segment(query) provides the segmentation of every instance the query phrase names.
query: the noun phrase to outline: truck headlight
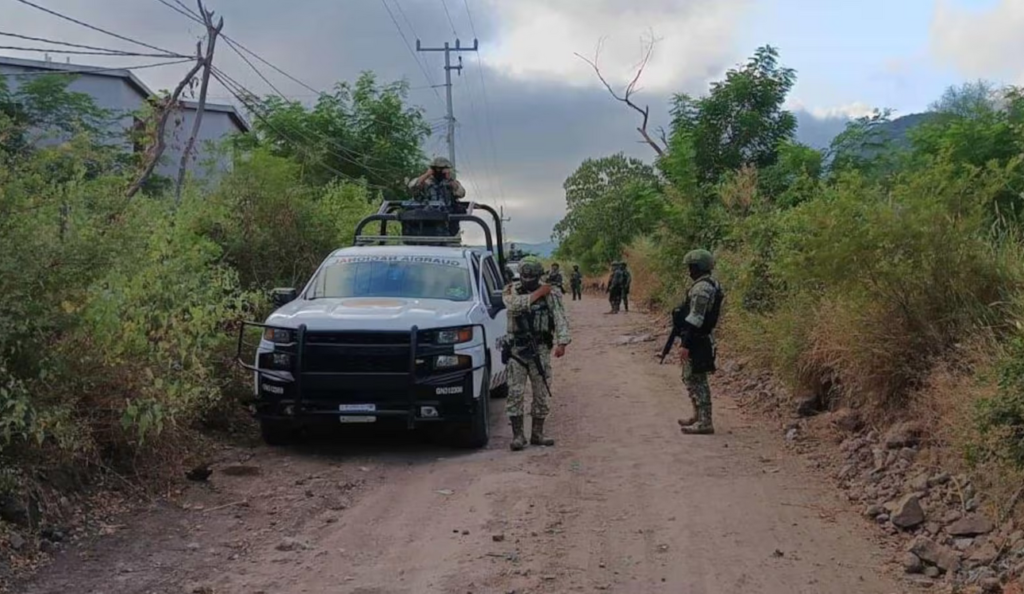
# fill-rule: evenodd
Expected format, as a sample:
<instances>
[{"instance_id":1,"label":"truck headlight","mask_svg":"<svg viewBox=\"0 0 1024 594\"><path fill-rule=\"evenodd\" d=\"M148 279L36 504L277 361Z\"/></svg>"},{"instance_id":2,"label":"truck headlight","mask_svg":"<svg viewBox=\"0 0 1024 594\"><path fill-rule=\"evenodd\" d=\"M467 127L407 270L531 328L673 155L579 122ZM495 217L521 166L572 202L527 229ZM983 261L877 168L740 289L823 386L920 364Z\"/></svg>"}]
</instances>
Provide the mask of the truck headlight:
<instances>
[{"instance_id":1,"label":"truck headlight","mask_svg":"<svg viewBox=\"0 0 1024 594\"><path fill-rule=\"evenodd\" d=\"M291 370L293 363L292 353L276 351L274 352L264 353L260 355L260 367L264 369L273 370L279 370L286 371Z\"/></svg>"},{"instance_id":2,"label":"truck headlight","mask_svg":"<svg viewBox=\"0 0 1024 594\"><path fill-rule=\"evenodd\" d=\"M442 370L452 370L470 367L472 363L472 358L464 355L440 355L435 358L434 365L435 369Z\"/></svg>"},{"instance_id":3,"label":"truck headlight","mask_svg":"<svg viewBox=\"0 0 1024 594\"><path fill-rule=\"evenodd\" d=\"M266 328L263 335L264 340L277 344L287 344L294 341L294 333L292 330L280 328Z\"/></svg>"},{"instance_id":4,"label":"truck headlight","mask_svg":"<svg viewBox=\"0 0 1024 594\"><path fill-rule=\"evenodd\" d=\"M461 328L456 328L440 330L436 331L436 344L457 344L471 341L473 337L473 327L463 327Z\"/></svg>"}]
</instances>

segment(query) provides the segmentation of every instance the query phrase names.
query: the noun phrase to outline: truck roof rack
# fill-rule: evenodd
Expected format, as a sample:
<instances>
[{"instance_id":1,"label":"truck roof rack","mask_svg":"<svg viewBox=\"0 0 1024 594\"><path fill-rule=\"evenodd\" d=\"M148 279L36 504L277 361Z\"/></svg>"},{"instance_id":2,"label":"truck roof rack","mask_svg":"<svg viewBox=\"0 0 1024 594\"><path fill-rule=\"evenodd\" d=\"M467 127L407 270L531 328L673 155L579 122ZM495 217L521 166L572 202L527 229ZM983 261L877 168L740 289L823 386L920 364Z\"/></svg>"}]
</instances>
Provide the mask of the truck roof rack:
<instances>
[{"instance_id":1,"label":"truck roof rack","mask_svg":"<svg viewBox=\"0 0 1024 594\"><path fill-rule=\"evenodd\" d=\"M469 201L465 202L453 201L446 204L437 202L426 203L422 201L390 201L384 200L376 213L363 218L356 227L354 235L354 246L397 244L408 245L458 246L462 245L459 223L471 222L480 226L484 233L486 248L497 255L500 270L505 271L506 261L500 215L493 207ZM493 221L495 242L492 238L491 229L485 221L473 213L477 209L487 212ZM375 221L380 223L379 232L373 235L361 234L367 225ZM388 234L388 222L400 223L401 235Z\"/></svg>"}]
</instances>

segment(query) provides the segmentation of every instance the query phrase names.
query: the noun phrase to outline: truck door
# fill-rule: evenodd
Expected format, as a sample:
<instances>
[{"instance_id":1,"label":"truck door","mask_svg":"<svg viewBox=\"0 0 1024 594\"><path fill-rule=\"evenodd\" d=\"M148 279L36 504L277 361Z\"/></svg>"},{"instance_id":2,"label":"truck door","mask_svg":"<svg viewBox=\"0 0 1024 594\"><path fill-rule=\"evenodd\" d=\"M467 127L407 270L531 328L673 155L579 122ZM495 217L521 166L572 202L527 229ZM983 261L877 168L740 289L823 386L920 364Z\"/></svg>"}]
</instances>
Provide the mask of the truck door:
<instances>
[{"instance_id":1,"label":"truck door","mask_svg":"<svg viewBox=\"0 0 1024 594\"><path fill-rule=\"evenodd\" d=\"M481 260L482 268L483 284L481 288L489 313L484 322L487 332L487 338L490 343L492 371L491 387L495 388L507 382L506 366L501 362L500 351L498 347L499 341L507 334L507 314L502 301L498 295L503 289L505 284L501 282L502 277L492 256L487 255Z\"/></svg>"}]
</instances>

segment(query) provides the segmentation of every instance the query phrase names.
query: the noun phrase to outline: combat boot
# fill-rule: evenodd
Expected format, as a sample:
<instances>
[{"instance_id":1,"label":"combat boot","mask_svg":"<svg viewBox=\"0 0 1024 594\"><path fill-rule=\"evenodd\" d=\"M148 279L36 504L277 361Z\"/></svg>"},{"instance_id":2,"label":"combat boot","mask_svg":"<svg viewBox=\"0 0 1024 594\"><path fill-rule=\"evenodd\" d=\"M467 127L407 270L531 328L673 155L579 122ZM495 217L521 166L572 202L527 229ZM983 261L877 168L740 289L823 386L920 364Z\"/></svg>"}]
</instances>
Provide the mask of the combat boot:
<instances>
[{"instance_id":1,"label":"combat boot","mask_svg":"<svg viewBox=\"0 0 1024 594\"><path fill-rule=\"evenodd\" d=\"M521 416L514 416L509 418L513 431L513 438L510 444L510 449L513 451L520 451L524 449L526 445L526 440L524 432L524 418Z\"/></svg>"},{"instance_id":2,"label":"combat boot","mask_svg":"<svg viewBox=\"0 0 1024 594\"><path fill-rule=\"evenodd\" d=\"M530 444L536 446L553 446L555 443L553 439L545 436L544 433L544 419L535 417L532 420Z\"/></svg>"},{"instance_id":3,"label":"combat boot","mask_svg":"<svg viewBox=\"0 0 1024 594\"><path fill-rule=\"evenodd\" d=\"M698 420L697 415L697 405L696 401L692 398L690 398L691 403L693 411L693 413L688 417L680 419L677 421L680 427L687 427L695 424Z\"/></svg>"},{"instance_id":4,"label":"combat boot","mask_svg":"<svg viewBox=\"0 0 1024 594\"><path fill-rule=\"evenodd\" d=\"M713 435L715 432L712 422L710 406L698 408L697 414L698 420L695 424L681 428L682 433L690 435Z\"/></svg>"}]
</instances>

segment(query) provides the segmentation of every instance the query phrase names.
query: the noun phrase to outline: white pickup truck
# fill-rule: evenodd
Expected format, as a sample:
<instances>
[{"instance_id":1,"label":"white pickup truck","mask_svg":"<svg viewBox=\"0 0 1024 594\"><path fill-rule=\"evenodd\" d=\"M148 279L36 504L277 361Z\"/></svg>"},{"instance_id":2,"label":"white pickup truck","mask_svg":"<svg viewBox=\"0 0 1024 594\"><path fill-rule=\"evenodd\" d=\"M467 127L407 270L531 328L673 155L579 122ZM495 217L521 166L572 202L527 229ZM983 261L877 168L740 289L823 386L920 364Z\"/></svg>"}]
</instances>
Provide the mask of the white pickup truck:
<instances>
[{"instance_id":1,"label":"white pickup truck","mask_svg":"<svg viewBox=\"0 0 1024 594\"><path fill-rule=\"evenodd\" d=\"M242 364L255 372L255 396L252 409L260 423L264 440L270 444L287 444L301 427L315 423L369 423L404 422L409 429L428 424L445 424L454 430L457 445L476 449L487 445L490 435L488 416L491 397L502 397L507 391L507 372L500 353L500 342L506 334L507 318L501 296L505 281L498 258L490 250L442 245L358 245L331 252L302 290L277 289L274 298L278 308L261 324L246 323L262 330L254 365Z\"/></svg>"}]
</instances>

